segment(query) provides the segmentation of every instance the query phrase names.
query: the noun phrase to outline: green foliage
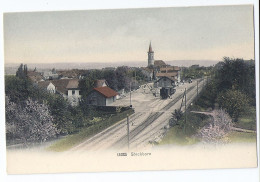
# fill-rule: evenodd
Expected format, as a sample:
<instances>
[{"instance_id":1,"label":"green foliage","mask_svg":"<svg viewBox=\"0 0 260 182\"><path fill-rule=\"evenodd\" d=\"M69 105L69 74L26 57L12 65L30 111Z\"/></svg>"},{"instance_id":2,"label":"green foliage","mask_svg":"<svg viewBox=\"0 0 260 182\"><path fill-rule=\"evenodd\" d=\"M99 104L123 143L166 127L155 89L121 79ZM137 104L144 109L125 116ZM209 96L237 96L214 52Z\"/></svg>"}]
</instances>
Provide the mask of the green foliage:
<instances>
[{"instance_id":1,"label":"green foliage","mask_svg":"<svg viewBox=\"0 0 260 182\"><path fill-rule=\"evenodd\" d=\"M115 71L113 70L104 70L103 73L102 77L106 80L110 88L115 89L113 90L118 90L118 82Z\"/></svg>"},{"instance_id":2,"label":"green foliage","mask_svg":"<svg viewBox=\"0 0 260 182\"><path fill-rule=\"evenodd\" d=\"M22 79L18 77L14 76L5 76L5 92L7 96L9 96L11 101L14 102L21 102L27 100L29 96L34 95L34 92L32 83L27 79L26 78Z\"/></svg>"},{"instance_id":3,"label":"green foliage","mask_svg":"<svg viewBox=\"0 0 260 182\"><path fill-rule=\"evenodd\" d=\"M66 102L62 96L58 95L54 95L48 99L47 102L50 108L51 114L53 116L54 120L53 123L54 121L55 126L60 132L62 134L72 133L74 130L75 129L72 122L73 118L68 108L69 106L68 102Z\"/></svg>"},{"instance_id":4,"label":"green foliage","mask_svg":"<svg viewBox=\"0 0 260 182\"><path fill-rule=\"evenodd\" d=\"M256 133L250 133L242 132L232 131L234 132L230 132L228 135L228 139L229 137L230 142L241 142L246 143L244 142L248 143L249 142L256 143L257 139Z\"/></svg>"},{"instance_id":5,"label":"green foliage","mask_svg":"<svg viewBox=\"0 0 260 182\"><path fill-rule=\"evenodd\" d=\"M183 67L182 70L181 75L181 79L186 80L190 78L194 79L198 78L202 78L203 76L207 76L211 75L211 74L213 67L206 67L200 66L202 67L196 67L192 66L190 67Z\"/></svg>"},{"instance_id":6,"label":"green foliage","mask_svg":"<svg viewBox=\"0 0 260 182\"><path fill-rule=\"evenodd\" d=\"M181 145L189 145L196 144L198 142L197 138L190 136L186 136L188 135L184 134L183 130L177 127L172 127L167 133L166 135L159 144L160 145L170 144Z\"/></svg>"},{"instance_id":7,"label":"green foliage","mask_svg":"<svg viewBox=\"0 0 260 182\"><path fill-rule=\"evenodd\" d=\"M198 97L195 101L195 105L196 105L204 109L205 110L210 109L208 108L214 109L215 101L217 97L217 93L218 94L216 85L215 80L211 80L206 86L205 89L203 89L199 95L199 99Z\"/></svg>"},{"instance_id":8,"label":"green foliage","mask_svg":"<svg viewBox=\"0 0 260 182\"><path fill-rule=\"evenodd\" d=\"M6 107L5 105L6 113L6 129L7 139L12 140L17 140L15 139L21 140L25 145L29 142L43 142L50 138L55 137L58 132L53 123L53 118L50 113L48 108L46 104L41 104L36 101L29 99L25 101L24 105L14 103L10 101L8 97L6 97Z\"/></svg>"},{"instance_id":9,"label":"green foliage","mask_svg":"<svg viewBox=\"0 0 260 182\"><path fill-rule=\"evenodd\" d=\"M178 111L176 108L175 110L172 114L172 117L169 122L169 125L172 127L176 125L180 125L179 124L180 119L183 117L183 112L182 111L178 109Z\"/></svg>"},{"instance_id":10,"label":"green foliage","mask_svg":"<svg viewBox=\"0 0 260 182\"><path fill-rule=\"evenodd\" d=\"M216 76L218 91L221 92L221 91L231 89L235 89L240 91L247 95L254 100L255 100L255 65L253 60L249 61L245 61L242 59L231 59L227 57L224 57L224 62L220 63L218 66L218 68Z\"/></svg>"},{"instance_id":11,"label":"green foliage","mask_svg":"<svg viewBox=\"0 0 260 182\"><path fill-rule=\"evenodd\" d=\"M247 96L243 93L238 90L233 89L229 89L229 90L223 92L218 95L217 102L218 102L220 107L224 108L235 121L237 121L238 117L246 110L248 109L249 104L249 100Z\"/></svg>"},{"instance_id":12,"label":"green foliage","mask_svg":"<svg viewBox=\"0 0 260 182\"><path fill-rule=\"evenodd\" d=\"M16 73L16 77L20 78L21 79L25 79L27 76L27 71L28 73L27 66L28 65L25 65L21 64L18 69Z\"/></svg>"}]
</instances>

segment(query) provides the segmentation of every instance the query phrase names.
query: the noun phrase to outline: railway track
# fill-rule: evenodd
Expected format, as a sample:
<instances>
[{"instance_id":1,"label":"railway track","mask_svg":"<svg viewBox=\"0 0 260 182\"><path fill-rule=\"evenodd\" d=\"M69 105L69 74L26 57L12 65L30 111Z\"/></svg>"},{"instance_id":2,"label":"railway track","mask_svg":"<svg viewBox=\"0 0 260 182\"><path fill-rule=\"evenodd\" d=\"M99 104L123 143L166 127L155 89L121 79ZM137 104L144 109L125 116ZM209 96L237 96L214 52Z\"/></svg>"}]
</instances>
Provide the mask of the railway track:
<instances>
[{"instance_id":1,"label":"railway track","mask_svg":"<svg viewBox=\"0 0 260 182\"><path fill-rule=\"evenodd\" d=\"M133 129L133 130L129 132L129 142L131 143L134 138L140 133L148 126L154 122L157 119L165 113L163 112L157 112L153 113L143 122L137 127ZM126 146L127 144L128 136L126 135L122 137L119 140L112 144L112 147L117 148L122 148ZM183 96L183 94L178 95L173 101L169 103L161 109L164 111L168 110L169 109L180 100ZM186 90L187 94L197 86L195 85ZM200 79L199 84L201 81Z\"/></svg>"},{"instance_id":2,"label":"railway track","mask_svg":"<svg viewBox=\"0 0 260 182\"><path fill-rule=\"evenodd\" d=\"M112 126L98 134L88 139L88 140L74 148L72 149L75 150L82 147L83 146L91 144L97 144L101 141L105 139L107 137L112 133L115 133L125 127L126 119L124 119L118 123L117 124ZM132 122L137 118L141 117L144 113L138 112L140 113L134 113L134 114L130 116L130 122Z\"/></svg>"},{"instance_id":3,"label":"railway track","mask_svg":"<svg viewBox=\"0 0 260 182\"><path fill-rule=\"evenodd\" d=\"M126 147L128 142L127 143L128 138L127 134L123 136L119 134L119 138L117 138L120 131L125 130L127 124L126 119L123 119L123 120L116 124L110 127L96 135L90 138L84 142L72 149L72 150L83 149L89 149L110 148L114 148L118 149ZM129 117L129 123L134 123L136 119L137 120L142 117L144 117L144 121L130 131L129 136L130 144L134 142L139 142L135 140L137 140L137 136L138 136L149 126L160 117L168 110L184 97L182 93L178 95L172 101L160 109L160 111L151 112L151 113L147 118L148 113L146 112L139 112L135 113ZM188 88L186 92L188 93L193 90L196 86L197 85L194 85L189 88ZM114 137L116 141L111 141L111 145L109 138L113 137L112 136ZM157 124L155 128L158 128ZM200 79L199 84L201 81Z\"/></svg>"}]
</instances>

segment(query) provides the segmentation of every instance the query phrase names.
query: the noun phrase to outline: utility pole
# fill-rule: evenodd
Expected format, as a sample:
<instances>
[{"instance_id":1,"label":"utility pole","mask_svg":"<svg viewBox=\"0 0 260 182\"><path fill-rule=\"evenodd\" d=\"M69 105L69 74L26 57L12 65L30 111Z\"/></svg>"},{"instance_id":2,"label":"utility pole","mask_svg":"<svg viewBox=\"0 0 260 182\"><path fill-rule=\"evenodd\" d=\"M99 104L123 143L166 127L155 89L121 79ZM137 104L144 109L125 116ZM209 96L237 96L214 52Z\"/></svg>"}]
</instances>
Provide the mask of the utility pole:
<instances>
[{"instance_id":1,"label":"utility pole","mask_svg":"<svg viewBox=\"0 0 260 182\"><path fill-rule=\"evenodd\" d=\"M136 69L135 71L135 90L137 88L137 84L136 75Z\"/></svg>"},{"instance_id":2,"label":"utility pole","mask_svg":"<svg viewBox=\"0 0 260 182\"><path fill-rule=\"evenodd\" d=\"M185 118L184 129L184 133L186 133L186 127L187 117L186 104L186 87L185 90Z\"/></svg>"},{"instance_id":3,"label":"utility pole","mask_svg":"<svg viewBox=\"0 0 260 182\"><path fill-rule=\"evenodd\" d=\"M197 82L197 99L198 97L198 80Z\"/></svg>"},{"instance_id":4,"label":"utility pole","mask_svg":"<svg viewBox=\"0 0 260 182\"><path fill-rule=\"evenodd\" d=\"M127 113L127 131L128 145L128 149L129 151L130 142L129 129L129 115Z\"/></svg>"},{"instance_id":5,"label":"utility pole","mask_svg":"<svg viewBox=\"0 0 260 182\"><path fill-rule=\"evenodd\" d=\"M130 84L130 108L132 104L131 103L131 81Z\"/></svg>"}]
</instances>

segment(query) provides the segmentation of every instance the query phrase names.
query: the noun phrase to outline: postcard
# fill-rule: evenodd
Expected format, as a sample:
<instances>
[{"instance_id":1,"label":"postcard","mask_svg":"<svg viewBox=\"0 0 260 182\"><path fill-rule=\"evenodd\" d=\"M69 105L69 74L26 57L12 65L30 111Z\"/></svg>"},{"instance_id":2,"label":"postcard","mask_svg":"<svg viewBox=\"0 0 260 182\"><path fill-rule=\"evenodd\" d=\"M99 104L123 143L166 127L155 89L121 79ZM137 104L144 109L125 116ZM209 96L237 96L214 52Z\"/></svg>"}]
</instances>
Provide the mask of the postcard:
<instances>
[{"instance_id":1,"label":"postcard","mask_svg":"<svg viewBox=\"0 0 260 182\"><path fill-rule=\"evenodd\" d=\"M5 111L7 174L30 174L53 173L140 171L159 171L201 169L257 168L257 109L256 72L254 18L254 5L242 5L201 6L92 10L17 12L6 12L3 17L4 39L4 49Z\"/></svg>"}]
</instances>

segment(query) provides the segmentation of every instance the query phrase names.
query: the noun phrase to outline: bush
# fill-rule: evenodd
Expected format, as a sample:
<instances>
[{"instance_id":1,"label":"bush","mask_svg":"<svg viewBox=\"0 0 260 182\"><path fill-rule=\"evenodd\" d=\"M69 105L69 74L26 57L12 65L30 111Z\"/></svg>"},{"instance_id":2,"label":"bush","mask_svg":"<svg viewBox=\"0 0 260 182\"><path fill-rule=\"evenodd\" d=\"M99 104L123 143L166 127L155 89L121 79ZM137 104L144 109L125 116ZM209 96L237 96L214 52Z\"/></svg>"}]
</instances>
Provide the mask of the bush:
<instances>
[{"instance_id":1,"label":"bush","mask_svg":"<svg viewBox=\"0 0 260 182\"><path fill-rule=\"evenodd\" d=\"M233 125L232 120L230 117L224 110L220 109L221 110L214 110L212 113L212 117L208 120L209 124L205 126L201 129L197 135L199 137L205 142L217 143L218 142L223 141L223 139L226 135L228 133L232 130Z\"/></svg>"},{"instance_id":2,"label":"bush","mask_svg":"<svg viewBox=\"0 0 260 182\"><path fill-rule=\"evenodd\" d=\"M6 96L6 107L5 105L6 113L6 128L7 138L23 140L22 141L25 145L29 142L43 142L50 138L55 137L58 132L53 123L53 118L50 113L47 105L38 103L39 102L29 99L25 102L24 106L16 104L10 101L10 99Z\"/></svg>"},{"instance_id":3,"label":"bush","mask_svg":"<svg viewBox=\"0 0 260 182\"><path fill-rule=\"evenodd\" d=\"M172 127L176 125L179 125L179 122L183 115L183 112L180 110L174 109L176 110L172 113L172 117L169 122L169 126Z\"/></svg>"},{"instance_id":4,"label":"bush","mask_svg":"<svg viewBox=\"0 0 260 182\"><path fill-rule=\"evenodd\" d=\"M249 100L247 96L238 90L231 89L224 92L220 93L217 99L217 103L218 102L220 107L225 109L228 113L234 120L235 121L237 121L239 116L245 112L249 105Z\"/></svg>"}]
</instances>

